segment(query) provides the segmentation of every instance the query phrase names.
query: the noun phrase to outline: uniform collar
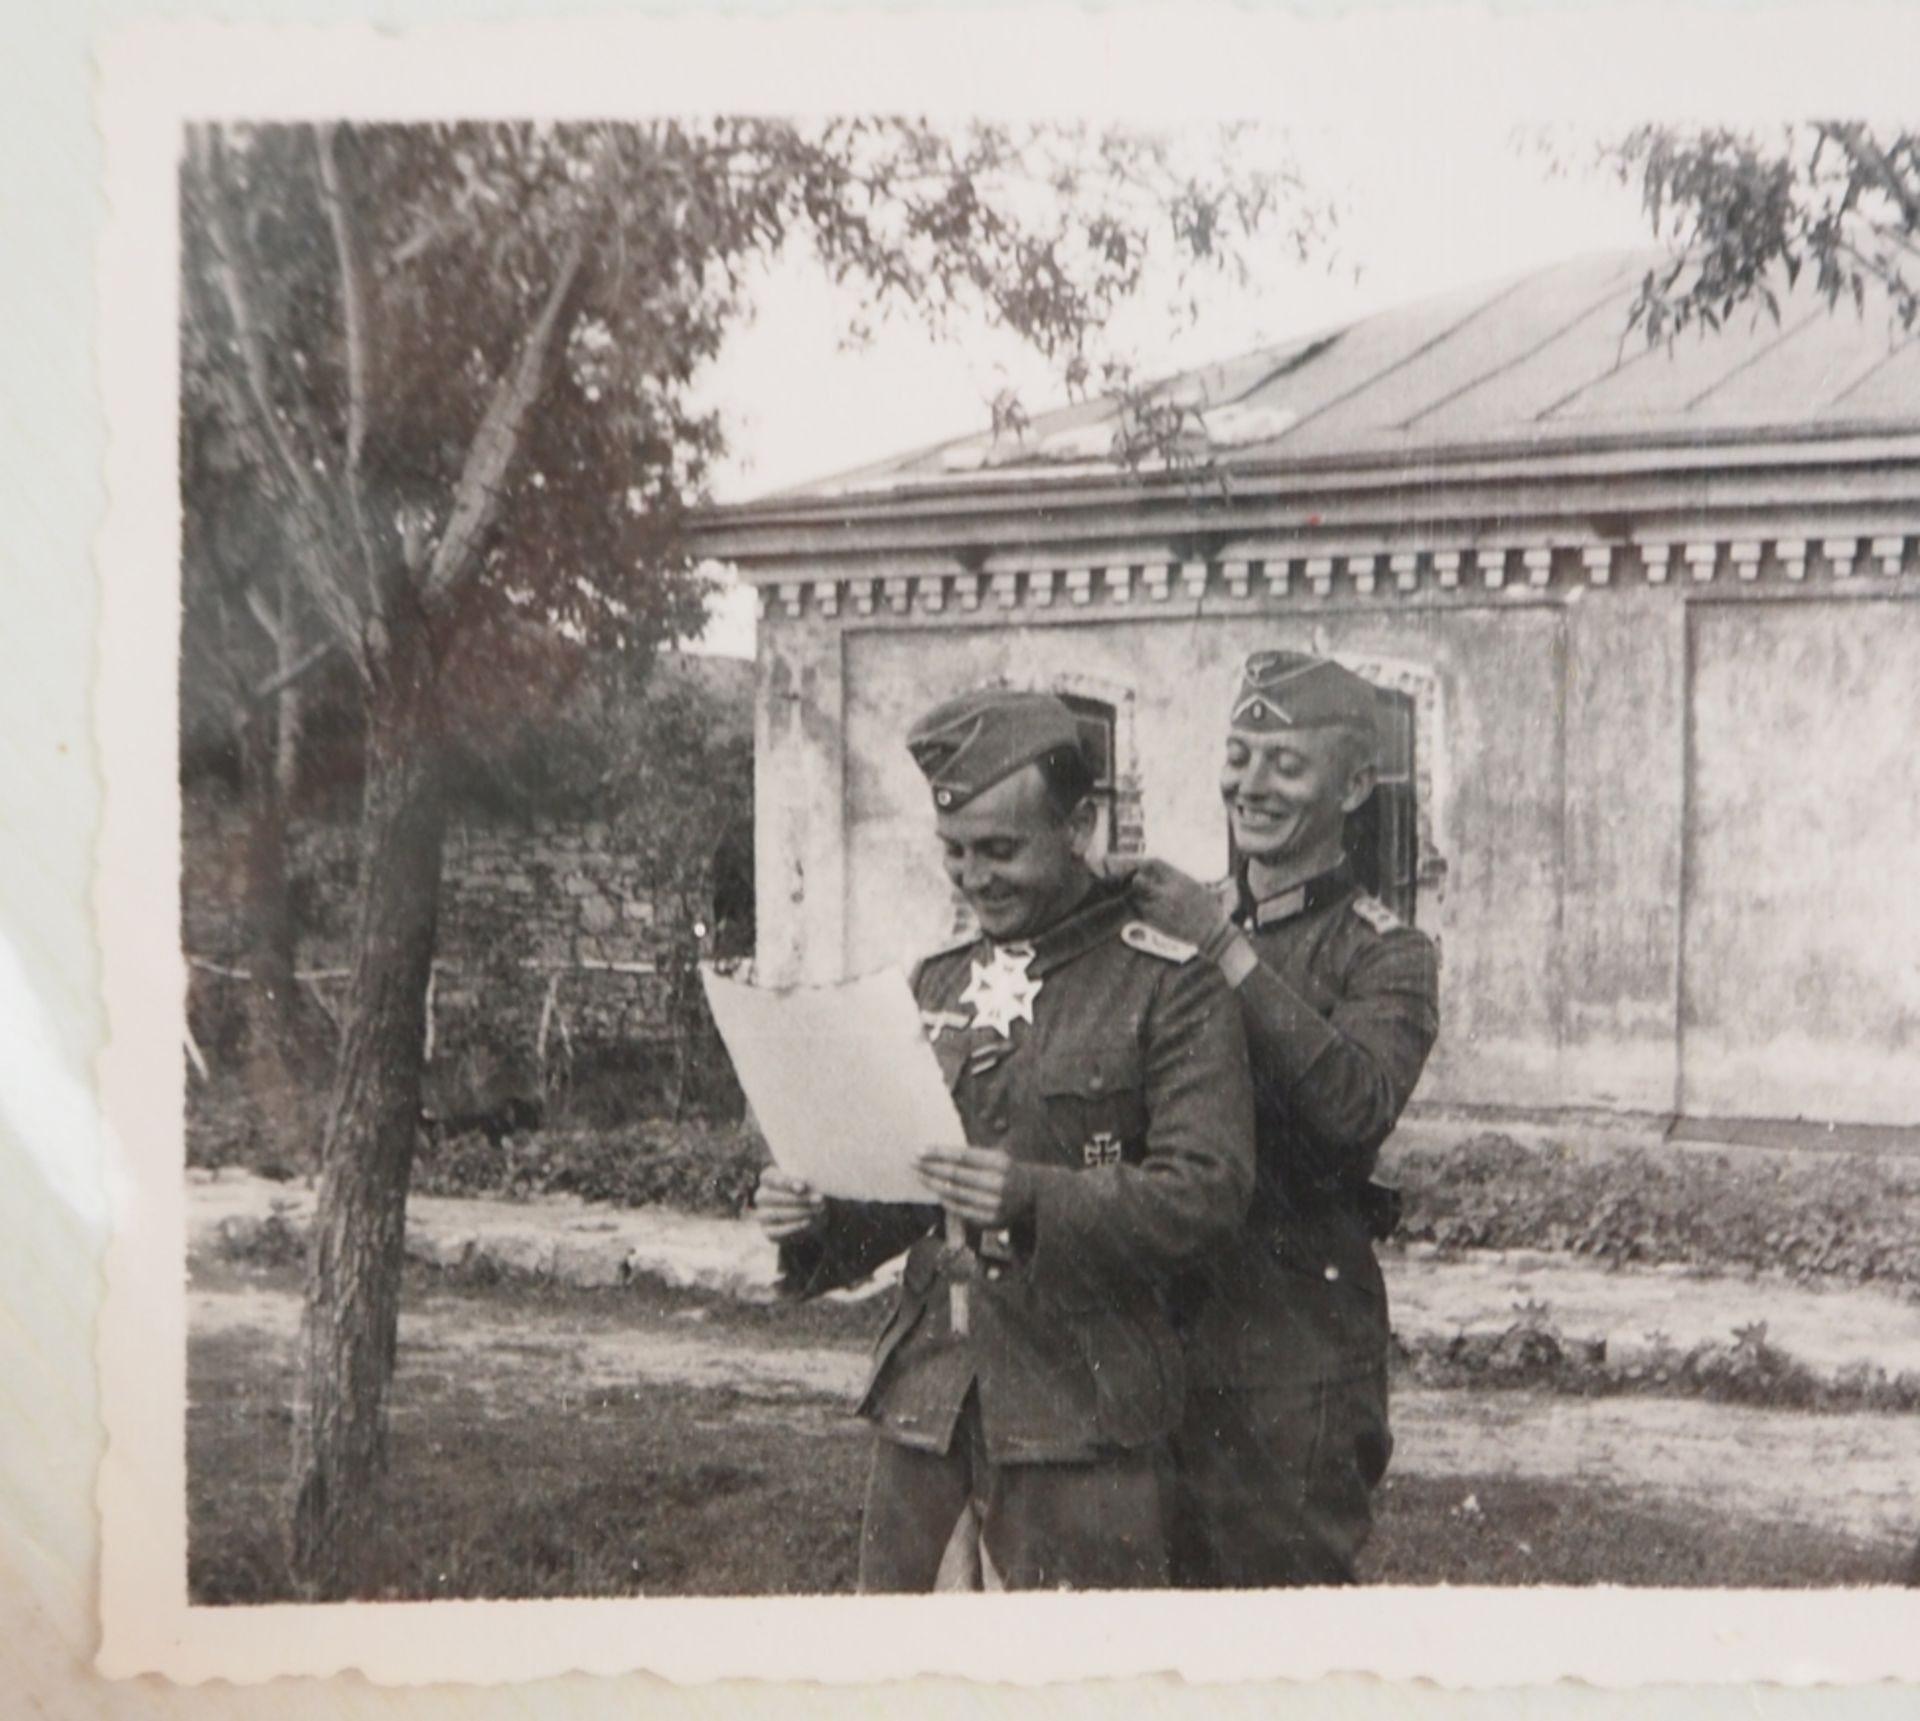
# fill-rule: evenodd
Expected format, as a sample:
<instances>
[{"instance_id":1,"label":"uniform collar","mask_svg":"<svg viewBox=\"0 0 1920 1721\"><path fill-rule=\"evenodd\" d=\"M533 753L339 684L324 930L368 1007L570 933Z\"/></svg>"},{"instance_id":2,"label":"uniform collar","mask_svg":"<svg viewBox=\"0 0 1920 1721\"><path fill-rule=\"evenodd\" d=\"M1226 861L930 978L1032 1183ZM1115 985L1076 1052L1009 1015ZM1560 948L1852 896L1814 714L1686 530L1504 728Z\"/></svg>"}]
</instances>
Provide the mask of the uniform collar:
<instances>
[{"instance_id":1,"label":"uniform collar","mask_svg":"<svg viewBox=\"0 0 1920 1721\"><path fill-rule=\"evenodd\" d=\"M1242 926L1260 929L1280 924L1320 907L1351 890L1355 882L1351 861L1344 857L1333 868L1297 884L1257 900L1252 895L1249 883L1249 869L1241 867L1234 881L1238 901L1232 917Z\"/></svg>"},{"instance_id":2,"label":"uniform collar","mask_svg":"<svg viewBox=\"0 0 1920 1721\"><path fill-rule=\"evenodd\" d=\"M1027 972L1037 977L1063 967L1113 934L1129 913L1129 900L1124 887L1097 878L1088 894L1071 913L1035 937L1022 942L1034 952Z\"/></svg>"}]
</instances>

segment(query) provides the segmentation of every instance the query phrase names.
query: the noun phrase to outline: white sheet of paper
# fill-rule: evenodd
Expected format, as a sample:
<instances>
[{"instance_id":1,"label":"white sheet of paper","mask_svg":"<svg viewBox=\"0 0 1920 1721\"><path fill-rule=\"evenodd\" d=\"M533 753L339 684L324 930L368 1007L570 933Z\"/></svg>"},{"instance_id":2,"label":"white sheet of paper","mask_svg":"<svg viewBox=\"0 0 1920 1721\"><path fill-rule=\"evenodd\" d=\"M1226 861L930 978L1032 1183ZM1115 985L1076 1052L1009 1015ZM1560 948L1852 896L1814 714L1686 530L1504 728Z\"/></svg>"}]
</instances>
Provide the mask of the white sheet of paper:
<instances>
[{"instance_id":1,"label":"white sheet of paper","mask_svg":"<svg viewBox=\"0 0 1920 1721\"><path fill-rule=\"evenodd\" d=\"M914 1171L913 1160L926 1146L964 1144L964 1131L905 976L895 969L832 985L761 990L702 967L709 1005L749 1104L778 1166L826 1195L862 1200L932 1202L933 1196Z\"/></svg>"}]
</instances>

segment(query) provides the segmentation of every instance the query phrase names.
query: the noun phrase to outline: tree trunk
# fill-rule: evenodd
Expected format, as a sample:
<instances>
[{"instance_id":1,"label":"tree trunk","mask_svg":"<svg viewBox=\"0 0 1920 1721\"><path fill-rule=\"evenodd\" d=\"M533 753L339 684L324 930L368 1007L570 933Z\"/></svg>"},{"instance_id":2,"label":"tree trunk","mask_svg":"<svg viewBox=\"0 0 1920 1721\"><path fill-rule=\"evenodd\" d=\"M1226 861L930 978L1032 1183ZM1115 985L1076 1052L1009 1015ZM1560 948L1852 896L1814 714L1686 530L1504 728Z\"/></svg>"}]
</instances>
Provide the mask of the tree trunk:
<instances>
[{"instance_id":1,"label":"tree trunk","mask_svg":"<svg viewBox=\"0 0 1920 1721\"><path fill-rule=\"evenodd\" d=\"M387 1398L394 1360L407 1193L420 1109L426 998L434 946L445 822L443 768L431 725L379 706L397 703L420 710L418 694L379 701L370 711L360 862L360 912L324 1144L316 1220L308 1262L298 1395L290 1555L295 1583L312 1599L339 1599L364 1587L373 1486L384 1468Z\"/></svg>"},{"instance_id":2,"label":"tree trunk","mask_svg":"<svg viewBox=\"0 0 1920 1721\"><path fill-rule=\"evenodd\" d=\"M288 826L295 784L292 777L295 739L288 731L298 721L297 696L290 688L277 696L273 723L258 713L245 734L245 796L244 903L249 979L245 992L247 1049L245 1066L248 1095L276 1155L287 1166L311 1167L317 1157L316 1144L307 1138L310 1108L305 1103L305 1074L311 1063L300 1046L295 974L296 934L289 887Z\"/></svg>"},{"instance_id":3,"label":"tree trunk","mask_svg":"<svg viewBox=\"0 0 1920 1721\"><path fill-rule=\"evenodd\" d=\"M243 908L250 980L244 993L247 1043L244 1079L261 1127L285 1167L311 1168L319 1156L308 1086L321 1062L302 1041L295 973L297 934L291 899L288 839L298 789L302 707L300 691L289 684L245 712L240 729L245 809ZM275 674L287 674L298 654L292 576L280 571L277 604L250 598L255 618L273 645Z\"/></svg>"}]
</instances>

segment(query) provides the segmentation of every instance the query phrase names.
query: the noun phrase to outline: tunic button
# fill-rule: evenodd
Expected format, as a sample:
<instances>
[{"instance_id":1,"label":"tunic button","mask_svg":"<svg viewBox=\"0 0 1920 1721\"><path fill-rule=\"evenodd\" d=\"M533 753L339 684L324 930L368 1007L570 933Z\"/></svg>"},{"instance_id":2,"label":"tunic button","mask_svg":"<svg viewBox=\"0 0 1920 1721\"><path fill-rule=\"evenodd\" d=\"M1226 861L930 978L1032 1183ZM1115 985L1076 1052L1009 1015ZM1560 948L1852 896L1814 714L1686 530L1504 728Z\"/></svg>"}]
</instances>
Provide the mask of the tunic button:
<instances>
[{"instance_id":1,"label":"tunic button","mask_svg":"<svg viewBox=\"0 0 1920 1721\"><path fill-rule=\"evenodd\" d=\"M1337 1282L1340 1276L1338 1266L1329 1263L1324 1270L1324 1277L1329 1282Z\"/></svg>"},{"instance_id":2,"label":"tunic button","mask_svg":"<svg viewBox=\"0 0 1920 1721\"><path fill-rule=\"evenodd\" d=\"M1006 1134L1009 1124L1008 1116L1004 1113L994 1113L988 1120L988 1126L990 1131L995 1134Z\"/></svg>"},{"instance_id":3,"label":"tunic button","mask_svg":"<svg viewBox=\"0 0 1920 1721\"><path fill-rule=\"evenodd\" d=\"M1104 1085L1104 1077L1097 1072L1092 1074L1089 1080L1090 1091L1100 1091Z\"/></svg>"}]
</instances>

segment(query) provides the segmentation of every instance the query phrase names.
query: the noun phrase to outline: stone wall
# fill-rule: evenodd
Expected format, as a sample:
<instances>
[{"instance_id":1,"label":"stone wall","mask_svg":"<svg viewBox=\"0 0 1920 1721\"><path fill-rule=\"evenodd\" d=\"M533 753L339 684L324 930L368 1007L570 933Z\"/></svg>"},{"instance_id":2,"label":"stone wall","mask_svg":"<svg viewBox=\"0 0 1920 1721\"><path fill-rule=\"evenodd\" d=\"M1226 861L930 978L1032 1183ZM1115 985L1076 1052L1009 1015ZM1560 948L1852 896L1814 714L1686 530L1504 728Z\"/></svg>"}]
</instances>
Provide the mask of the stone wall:
<instances>
[{"instance_id":1,"label":"stone wall","mask_svg":"<svg viewBox=\"0 0 1920 1721\"><path fill-rule=\"evenodd\" d=\"M696 930L678 904L656 890L648 851L632 835L603 820L563 823L541 817L527 822L475 819L456 823L448 835L431 1009L428 1109L484 1112L511 1098L552 1097L578 1084L631 1083L636 1106L664 1081L673 1055L675 946L682 968ZM192 973L192 1026L205 1052L216 1060L235 1045L247 942L241 912L243 809L214 790L189 793L183 811L183 938ZM355 884L356 829L342 821L299 823L292 834L290 877L300 938L296 955L304 1004L311 1011L336 1014L345 988Z\"/></svg>"}]
</instances>

